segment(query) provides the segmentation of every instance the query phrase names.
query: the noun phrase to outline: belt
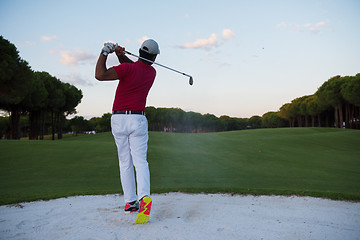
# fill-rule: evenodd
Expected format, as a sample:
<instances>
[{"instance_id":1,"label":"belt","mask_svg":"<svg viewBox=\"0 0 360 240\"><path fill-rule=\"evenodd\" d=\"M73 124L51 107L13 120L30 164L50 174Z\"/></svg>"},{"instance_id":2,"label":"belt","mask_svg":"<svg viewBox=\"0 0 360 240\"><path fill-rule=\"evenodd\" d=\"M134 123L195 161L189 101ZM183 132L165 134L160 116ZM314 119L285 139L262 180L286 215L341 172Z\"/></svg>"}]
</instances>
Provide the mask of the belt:
<instances>
[{"instance_id":1,"label":"belt","mask_svg":"<svg viewBox=\"0 0 360 240\"><path fill-rule=\"evenodd\" d=\"M127 114L131 115L132 114L145 115L145 112L141 111L136 111L129 110L125 111L113 111L112 114L124 114L128 115Z\"/></svg>"}]
</instances>

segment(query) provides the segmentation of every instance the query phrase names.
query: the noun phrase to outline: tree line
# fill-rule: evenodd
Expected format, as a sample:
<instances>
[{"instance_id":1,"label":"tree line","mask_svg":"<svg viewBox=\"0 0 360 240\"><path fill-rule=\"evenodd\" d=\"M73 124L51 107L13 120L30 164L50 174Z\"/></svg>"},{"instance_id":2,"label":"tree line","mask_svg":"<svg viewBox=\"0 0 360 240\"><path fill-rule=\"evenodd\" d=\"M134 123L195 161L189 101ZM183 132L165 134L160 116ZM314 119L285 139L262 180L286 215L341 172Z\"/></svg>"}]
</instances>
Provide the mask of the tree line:
<instances>
[{"instance_id":1,"label":"tree line","mask_svg":"<svg viewBox=\"0 0 360 240\"><path fill-rule=\"evenodd\" d=\"M186 112L177 108L164 108L146 107L146 113L149 123L149 130L153 131L200 132L226 131L261 128L296 127L330 127L360 129L360 72L354 76L334 76L322 84L314 94L296 98L289 103L284 104L277 112L268 112L261 116L253 116L250 118L235 118L224 115L218 118L214 115L210 114L203 115L199 113L191 112Z\"/></svg>"},{"instance_id":2,"label":"tree line","mask_svg":"<svg viewBox=\"0 0 360 240\"><path fill-rule=\"evenodd\" d=\"M288 103L284 104L280 109L278 115L289 122L290 127L331 127L360 129L360 72L354 76L335 76L323 83L313 95L309 95L297 98Z\"/></svg>"},{"instance_id":3,"label":"tree line","mask_svg":"<svg viewBox=\"0 0 360 240\"><path fill-rule=\"evenodd\" d=\"M262 117L258 116L253 116L250 118L239 118L227 116L225 115L218 117L212 114L202 114L190 111L191 112L186 112L178 108L164 108L146 107L146 114L148 121L150 131L178 132L191 133L211 132L228 131L250 129L274 127L286 127L288 122L281 118L274 112L269 112Z\"/></svg>"},{"instance_id":4,"label":"tree line","mask_svg":"<svg viewBox=\"0 0 360 240\"><path fill-rule=\"evenodd\" d=\"M149 131L177 132L186 133L198 133L239 130L274 127L284 127L288 126L288 122L280 117L274 112L270 112L261 116L254 116L250 118L236 118L223 115L219 118L212 114L202 114L190 111L191 112L186 112L179 108L157 108L150 106L145 109L146 116L148 120ZM88 120L81 116L76 116L70 119L65 119L62 130L66 133L70 133L74 135L86 133L92 133L107 132L111 131L111 124L110 120L112 115L111 113L106 113L99 117L94 117ZM29 133L30 126L29 115L23 115L21 118L21 136L32 139ZM10 128L9 121L9 117L0 117L0 138L9 135ZM51 130L51 125L49 121L47 127Z\"/></svg>"},{"instance_id":5,"label":"tree line","mask_svg":"<svg viewBox=\"0 0 360 240\"><path fill-rule=\"evenodd\" d=\"M296 98L289 103L284 104L277 112L268 112L260 116L253 116L250 118L235 118L227 116L221 116L218 118L211 114L202 115L194 112L186 112L177 108L164 108L146 107L146 113L149 123L149 130L155 131L198 132L228 131L237 130L263 128L296 127L330 127L360 129L360 72L354 76L334 76L322 84L314 94Z\"/></svg>"},{"instance_id":6,"label":"tree line","mask_svg":"<svg viewBox=\"0 0 360 240\"><path fill-rule=\"evenodd\" d=\"M10 114L9 120L10 130L5 136L12 139L19 139L22 137L21 124L21 116L27 116L28 122L28 134L30 139L43 139L44 135L51 133L54 140L56 133L61 140L66 116L75 113L76 106L81 102L82 96L82 92L74 86L68 83L64 83L55 77L46 72L41 72L33 71L27 62L21 58L14 44L0 36L0 109ZM4 122L5 118L1 118L2 126L6 126Z\"/></svg>"},{"instance_id":7,"label":"tree line","mask_svg":"<svg viewBox=\"0 0 360 240\"><path fill-rule=\"evenodd\" d=\"M110 121L111 115L110 113L106 113L101 117L95 117L88 120L81 116L76 116L70 119L65 118L63 124L62 129L62 133L70 134L75 136L79 134L90 133L108 132L111 131ZM30 134L30 130L31 128L29 118L29 114L23 114L20 118L20 137L25 138L33 139ZM0 117L0 139L11 139L11 134L10 117ZM53 137L52 132L51 118L50 117L45 121L45 126L44 135L49 135L45 139L54 139L59 138L59 132L57 131ZM44 136L41 138L36 138L43 141Z\"/></svg>"}]
</instances>

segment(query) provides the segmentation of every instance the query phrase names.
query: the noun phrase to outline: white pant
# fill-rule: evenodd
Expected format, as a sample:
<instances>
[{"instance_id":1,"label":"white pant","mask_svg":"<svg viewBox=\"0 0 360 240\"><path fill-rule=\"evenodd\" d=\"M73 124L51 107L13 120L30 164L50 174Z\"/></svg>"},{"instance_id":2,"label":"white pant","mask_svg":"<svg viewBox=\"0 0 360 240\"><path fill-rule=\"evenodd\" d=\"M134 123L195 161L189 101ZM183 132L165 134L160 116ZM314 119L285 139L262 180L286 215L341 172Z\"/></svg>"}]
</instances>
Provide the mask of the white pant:
<instances>
[{"instance_id":1,"label":"white pant","mask_svg":"<svg viewBox=\"0 0 360 240\"><path fill-rule=\"evenodd\" d=\"M147 118L143 115L114 114L111 118L111 126L113 135L117 146L120 170L120 176L124 197L125 203L133 202L147 195L150 196L150 176L147 158L148 127ZM137 195L136 194L136 185L135 181L134 166L136 171Z\"/></svg>"}]
</instances>

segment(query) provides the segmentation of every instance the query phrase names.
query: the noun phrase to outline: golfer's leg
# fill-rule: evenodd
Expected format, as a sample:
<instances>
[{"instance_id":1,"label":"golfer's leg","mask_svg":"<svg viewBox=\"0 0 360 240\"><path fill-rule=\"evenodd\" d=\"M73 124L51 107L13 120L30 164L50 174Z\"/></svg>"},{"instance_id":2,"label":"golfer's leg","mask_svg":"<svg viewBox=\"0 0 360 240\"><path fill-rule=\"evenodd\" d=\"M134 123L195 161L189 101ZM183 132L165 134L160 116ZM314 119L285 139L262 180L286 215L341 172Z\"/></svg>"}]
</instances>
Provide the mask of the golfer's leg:
<instances>
[{"instance_id":1,"label":"golfer's leg","mask_svg":"<svg viewBox=\"0 0 360 240\"><path fill-rule=\"evenodd\" d=\"M146 117L141 115L137 115L133 122L135 129L129 137L131 153L136 172L137 186L137 193L139 198L146 196L150 196L150 175L149 168L147 160L147 153L148 131L148 125Z\"/></svg>"},{"instance_id":2,"label":"golfer's leg","mask_svg":"<svg viewBox=\"0 0 360 240\"><path fill-rule=\"evenodd\" d=\"M118 152L119 165L120 169L120 175L121 183L124 194L124 199L125 203L133 202L137 200L135 179L133 162L131 157L130 150L129 139L124 128L125 124L121 118L122 117L112 116L111 121L112 131L116 144Z\"/></svg>"}]
</instances>

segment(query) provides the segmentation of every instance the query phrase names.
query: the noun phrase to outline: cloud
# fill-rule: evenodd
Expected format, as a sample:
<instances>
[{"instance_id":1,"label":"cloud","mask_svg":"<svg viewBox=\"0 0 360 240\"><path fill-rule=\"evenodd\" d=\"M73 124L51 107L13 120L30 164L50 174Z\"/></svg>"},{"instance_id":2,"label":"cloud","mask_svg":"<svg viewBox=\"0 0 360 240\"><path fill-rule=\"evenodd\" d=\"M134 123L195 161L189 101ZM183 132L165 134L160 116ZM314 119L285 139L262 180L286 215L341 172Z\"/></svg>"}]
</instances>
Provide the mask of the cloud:
<instances>
[{"instance_id":1,"label":"cloud","mask_svg":"<svg viewBox=\"0 0 360 240\"><path fill-rule=\"evenodd\" d=\"M149 37L145 36L143 36L143 37L137 40L141 45L144 41L149 39Z\"/></svg>"},{"instance_id":2,"label":"cloud","mask_svg":"<svg viewBox=\"0 0 360 240\"><path fill-rule=\"evenodd\" d=\"M198 39L193 42L187 43L184 44L180 46L180 48L191 49L196 49L203 48L208 49L209 47L222 45L223 44L228 40L235 37L235 33L230 29L224 29L222 32L222 40L219 41L219 38L217 34L213 32L209 38L202 39Z\"/></svg>"},{"instance_id":3,"label":"cloud","mask_svg":"<svg viewBox=\"0 0 360 240\"><path fill-rule=\"evenodd\" d=\"M310 27L312 28L309 28L310 32L311 32L315 34L319 33L320 31L320 30L314 27Z\"/></svg>"},{"instance_id":4,"label":"cloud","mask_svg":"<svg viewBox=\"0 0 360 240\"><path fill-rule=\"evenodd\" d=\"M195 42L190 43L186 43L181 47L184 48L191 49L202 48L206 47L215 46L217 43L218 38L216 34L214 33L212 33L210 37L206 39L200 39L193 41Z\"/></svg>"},{"instance_id":5,"label":"cloud","mask_svg":"<svg viewBox=\"0 0 360 240\"><path fill-rule=\"evenodd\" d=\"M23 42L19 44L19 48L27 47L31 47L36 46L36 42L28 41L24 41L26 42Z\"/></svg>"},{"instance_id":6,"label":"cloud","mask_svg":"<svg viewBox=\"0 0 360 240\"><path fill-rule=\"evenodd\" d=\"M310 32L314 34L317 34L321 32L321 28L322 28L328 25L327 24L325 21L321 21L321 22L314 23L300 24L286 23L288 22L282 22L278 24L277 25L278 28L286 28L293 29L297 32L301 32L299 33L306 32Z\"/></svg>"},{"instance_id":7,"label":"cloud","mask_svg":"<svg viewBox=\"0 0 360 240\"><path fill-rule=\"evenodd\" d=\"M61 58L60 57L60 62L65 65L73 65L77 66L78 64L85 63L89 61L93 62L96 60L96 56L92 54L89 54L81 50L78 50L78 51L74 53L69 51L60 51L59 54Z\"/></svg>"},{"instance_id":8,"label":"cloud","mask_svg":"<svg viewBox=\"0 0 360 240\"><path fill-rule=\"evenodd\" d=\"M222 62L219 66L220 67L226 67L231 66L231 64L225 61L226 62Z\"/></svg>"},{"instance_id":9,"label":"cloud","mask_svg":"<svg viewBox=\"0 0 360 240\"><path fill-rule=\"evenodd\" d=\"M300 32L304 32L304 28L303 25L297 24L295 24L295 31Z\"/></svg>"},{"instance_id":10,"label":"cloud","mask_svg":"<svg viewBox=\"0 0 360 240\"><path fill-rule=\"evenodd\" d=\"M226 39L230 39L235 37L235 36L234 32L230 29L224 29L222 33L223 38Z\"/></svg>"},{"instance_id":11,"label":"cloud","mask_svg":"<svg viewBox=\"0 0 360 240\"><path fill-rule=\"evenodd\" d=\"M315 24L317 27L322 27L326 25L326 22L319 22Z\"/></svg>"},{"instance_id":12,"label":"cloud","mask_svg":"<svg viewBox=\"0 0 360 240\"><path fill-rule=\"evenodd\" d=\"M53 35L55 36L41 36L41 41L44 42L55 40L57 39L57 36Z\"/></svg>"},{"instance_id":13,"label":"cloud","mask_svg":"<svg viewBox=\"0 0 360 240\"><path fill-rule=\"evenodd\" d=\"M92 77L92 79L88 79L83 77L78 73L77 72L73 72L70 74L60 74L55 77L59 78L61 81L69 83L73 85L89 86L93 86L95 81Z\"/></svg>"},{"instance_id":14,"label":"cloud","mask_svg":"<svg viewBox=\"0 0 360 240\"><path fill-rule=\"evenodd\" d=\"M278 28L287 27L290 25L288 23L283 21L284 22L282 22L278 24L277 25Z\"/></svg>"}]
</instances>

